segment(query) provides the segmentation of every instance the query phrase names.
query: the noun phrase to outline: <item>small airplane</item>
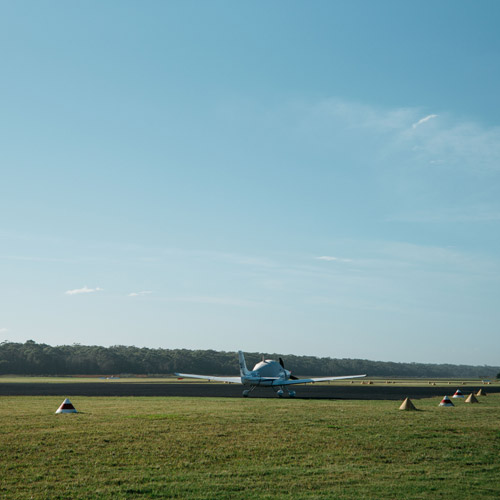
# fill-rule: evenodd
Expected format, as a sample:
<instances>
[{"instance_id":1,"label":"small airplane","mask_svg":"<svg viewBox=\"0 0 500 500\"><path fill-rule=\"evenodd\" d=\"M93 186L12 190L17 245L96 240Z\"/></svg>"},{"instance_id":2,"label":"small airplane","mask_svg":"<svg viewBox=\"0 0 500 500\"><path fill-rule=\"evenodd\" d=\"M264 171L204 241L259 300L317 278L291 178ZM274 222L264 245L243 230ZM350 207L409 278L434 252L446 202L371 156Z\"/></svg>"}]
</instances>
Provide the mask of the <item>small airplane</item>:
<instances>
[{"instance_id":1,"label":"small airplane","mask_svg":"<svg viewBox=\"0 0 500 500\"><path fill-rule=\"evenodd\" d=\"M248 397L251 392L258 386L272 387L278 397L283 397L285 389L290 397L294 397L296 392L287 388L290 385L300 384L365 377L366 375L341 376L314 378L300 379L292 375L290 371L285 369L284 362L280 356L279 362L262 357L261 361L255 365L252 371L248 370L243 352L239 351L240 377L225 377L193 374L175 373L176 376L182 378L191 378L230 383L242 384L251 387L243 391L243 397Z\"/></svg>"}]
</instances>

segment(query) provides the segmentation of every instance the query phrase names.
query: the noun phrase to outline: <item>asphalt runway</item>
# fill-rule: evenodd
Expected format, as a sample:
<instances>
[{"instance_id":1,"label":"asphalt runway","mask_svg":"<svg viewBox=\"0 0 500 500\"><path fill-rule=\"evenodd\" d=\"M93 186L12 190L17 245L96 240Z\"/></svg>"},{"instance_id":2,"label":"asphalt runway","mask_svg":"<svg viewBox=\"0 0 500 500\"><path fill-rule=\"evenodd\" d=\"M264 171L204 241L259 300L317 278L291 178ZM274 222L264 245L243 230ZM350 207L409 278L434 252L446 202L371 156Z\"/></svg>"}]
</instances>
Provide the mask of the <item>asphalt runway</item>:
<instances>
[{"instance_id":1,"label":"asphalt runway","mask_svg":"<svg viewBox=\"0 0 500 500\"><path fill-rule=\"evenodd\" d=\"M199 383L130 383L109 381L96 383L89 382L69 383L0 383L0 396L59 396L63 397L82 396L89 396L174 397L225 397L229 398L242 397L243 386L238 384ZM452 386L447 387L425 386L421 387L407 386L348 385L344 386L309 384L293 387L296 392L296 399L341 399L364 400L401 400L407 397L414 399L436 397L451 396L458 387ZM271 387L256 388L249 397L266 398L277 398ZM466 395L481 388L488 393L495 393L500 392L500 387L491 386L486 388L480 385L461 387L462 392Z\"/></svg>"}]
</instances>

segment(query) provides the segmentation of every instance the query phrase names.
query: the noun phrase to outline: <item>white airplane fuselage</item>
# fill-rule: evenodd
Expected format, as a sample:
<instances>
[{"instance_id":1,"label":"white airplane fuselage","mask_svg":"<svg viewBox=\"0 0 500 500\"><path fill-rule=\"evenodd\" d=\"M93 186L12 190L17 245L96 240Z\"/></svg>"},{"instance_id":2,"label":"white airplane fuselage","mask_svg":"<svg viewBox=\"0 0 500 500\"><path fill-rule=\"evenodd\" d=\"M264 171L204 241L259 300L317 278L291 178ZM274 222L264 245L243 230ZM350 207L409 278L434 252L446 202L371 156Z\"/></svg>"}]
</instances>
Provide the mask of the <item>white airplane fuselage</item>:
<instances>
[{"instance_id":1,"label":"white airplane fuselage","mask_svg":"<svg viewBox=\"0 0 500 500\"><path fill-rule=\"evenodd\" d=\"M291 372L281 367L279 363L273 360L263 360L254 366L253 370L245 373L241 373L242 385L259 386L278 386L290 378Z\"/></svg>"}]
</instances>

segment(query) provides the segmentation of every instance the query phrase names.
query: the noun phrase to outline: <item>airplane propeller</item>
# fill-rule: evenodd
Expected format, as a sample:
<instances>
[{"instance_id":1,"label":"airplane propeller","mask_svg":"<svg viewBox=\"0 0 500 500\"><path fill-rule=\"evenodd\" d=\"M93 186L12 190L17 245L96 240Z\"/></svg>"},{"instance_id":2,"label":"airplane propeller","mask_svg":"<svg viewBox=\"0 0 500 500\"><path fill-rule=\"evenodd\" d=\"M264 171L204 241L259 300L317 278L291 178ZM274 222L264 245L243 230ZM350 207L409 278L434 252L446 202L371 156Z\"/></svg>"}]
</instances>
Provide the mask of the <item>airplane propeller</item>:
<instances>
[{"instance_id":1,"label":"airplane propeller","mask_svg":"<svg viewBox=\"0 0 500 500\"><path fill-rule=\"evenodd\" d=\"M285 368L285 367L283 359L280 356L279 359L279 363L284 370ZM298 380L298 377L296 377L290 374L289 378L292 380Z\"/></svg>"}]
</instances>

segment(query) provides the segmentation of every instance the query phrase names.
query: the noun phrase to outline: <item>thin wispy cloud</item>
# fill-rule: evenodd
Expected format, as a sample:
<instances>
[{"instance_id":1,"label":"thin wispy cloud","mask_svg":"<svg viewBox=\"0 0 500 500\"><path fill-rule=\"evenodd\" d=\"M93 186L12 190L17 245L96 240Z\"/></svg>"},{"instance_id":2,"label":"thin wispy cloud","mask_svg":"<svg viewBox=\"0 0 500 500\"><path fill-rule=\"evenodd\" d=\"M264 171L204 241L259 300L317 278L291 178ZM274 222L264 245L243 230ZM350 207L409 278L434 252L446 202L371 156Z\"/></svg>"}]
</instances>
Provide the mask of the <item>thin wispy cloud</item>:
<instances>
[{"instance_id":1,"label":"thin wispy cloud","mask_svg":"<svg viewBox=\"0 0 500 500\"><path fill-rule=\"evenodd\" d=\"M181 302L201 304L212 305L227 306L248 307L252 307L258 305L258 303L250 300L234 298L232 297L210 296L195 296L191 297L181 297L174 299L177 302Z\"/></svg>"},{"instance_id":2,"label":"thin wispy cloud","mask_svg":"<svg viewBox=\"0 0 500 500\"><path fill-rule=\"evenodd\" d=\"M320 256L315 258L317 259L315 260L320 260L325 261L332 262L334 261L347 263L348 262L352 262L352 260L351 259L341 258L333 256Z\"/></svg>"},{"instance_id":3,"label":"thin wispy cloud","mask_svg":"<svg viewBox=\"0 0 500 500\"><path fill-rule=\"evenodd\" d=\"M423 118L418 121L412 125L412 128L415 129L422 124L427 122L432 119L436 118L439 115L435 114L430 114Z\"/></svg>"},{"instance_id":4,"label":"thin wispy cloud","mask_svg":"<svg viewBox=\"0 0 500 500\"><path fill-rule=\"evenodd\" d=\"M1 255L0 259L25 262L34 262L47 263L45 262L54 263L63 262L67 263L68 262L72 262L72 259L54 258L39 257L31 256L7 255Z\"/></svg>"},{"instance_id":5,"label":"thin wispy cloud","mask_svg":"<svg viewBox=\"0 0 500 500\"><path fill-rule=\"evenodd\" d=\"M477 207L462 207L459 209L445 209L431 211L425 210L411 212L407 212L391 216L386 219L389 221L427 223L451 223L460 222L464 223L477 222L493 222L500 221L500 209L493 207L489 208Z\"/></svg>"},{"instance_id":6,"label":"thin wispy cloud","mask_svg":"<svg viewBox=\"0 0 500 500\"><path fill-rule=\"evenodd\" d=\"M446 160L446 164L454 168L454 172L466 172L484 175L499 172L500 145L500 127L485 127L480 124L472 122L462 122L456 121L434 128L431 133L419 138L417 145L420 159L437 160Z\"/></svg>"},{"instance_id":7,"label":"thin wispy cloud","mask_svg":"<svg viewBox=\"0 0 500 500\"><path fill-rule=\"evenodd\" d=\"M297 137L318 151L329 152L332 137L336 138L334 152L336 156L343 154L351 161L355 161L366 169L377 166L377 171L390 172L389 183L399 182L399 179L394 180L393 173L403 172L406 179L408 166L418 173L417 167L424 165L440 166L455 169L453 174L488 174L499 171L500 143L500 127L485 126L478 122L461 120L451 114L430 114L423 116L418 108L382 108L336 99L331 99L309 104L296 110L296 115L290 124L296 123ZM284 127L292 125L283 122ZM425 126L434 122L432 127Z\"/></svg>"},{"instance_id":8,"label":"thin wispy cloud","mask_svg":"<svg viewBox=\"0 0 500 500\"><path fill-rule=\"evenodd\" d=\"M98 287L94 288L88 288L87 286L83 286L85 287L78 289L68 290L64 293L67 295L73 295L82 294L93 293L98 292L103 290L104 289Z\"/></svg>"},{"instance_id":9,"label":"thin wispy cloud","mask_svg":"<svg viewBox=\"0 0 500 500\"><path fill-rule=\"evenodd\" d=\"M141 291L139 292L132 292L128 294L129 297L133 297L142 296L148 295L154 293L151 291Z\"/></svg>"},{"instance_id":10,"label":"thin wispy cloud","mask_svg":"<svg viewBox=\"0 0 500 500\"><path fill-rule=\"evenodd\" d=\"M308 106L308 110L303 111L310 126L328 128L332 125L340 127L344 129L363 129L381 132L400 130L404 129L414 112L411 108L396 108L390 109L371 106L357 102L343 100L336 98L332 98L323 100Z\"/></svg>"},{"instance_id":11,"label":"thin wispy cloud","mask_svg":"<svg viewBox=\"0 0 500 500\"><path fill-rule=\"evenodd\" d=\"M419 167L423 165L441 166L456 169L455 173L475 175L499 171L500 143L500 127L489 127L473 121L463 121L450 114L430 114L423 116L418 108L382 108L336 99L329 99L314 103L309 103L297 109L295 118L289 122L295 125L297 138L319 151L328 153L332 135L336 138L334 152L336 156L343 154L348 158L367 169L377 166L377 171L390 172L390 183L400 182L393 177L394 172L403 172L406 179L407 167ZM284 127L291 127L290 123L283 123ZM435 122L432 127L425 126L431 122Z\"/></svg>"},{"instance_id":12,"label":"thin wispy cloud","mask_svg":"<svg viewBox=\"0 0 500 500\"><path fill-rule=\"evenodd\" d=\"M7 328L3 327L1 328L0 329L0 335L1 333L5 333L9 330Z\"/></svg>"}]
</instances>

